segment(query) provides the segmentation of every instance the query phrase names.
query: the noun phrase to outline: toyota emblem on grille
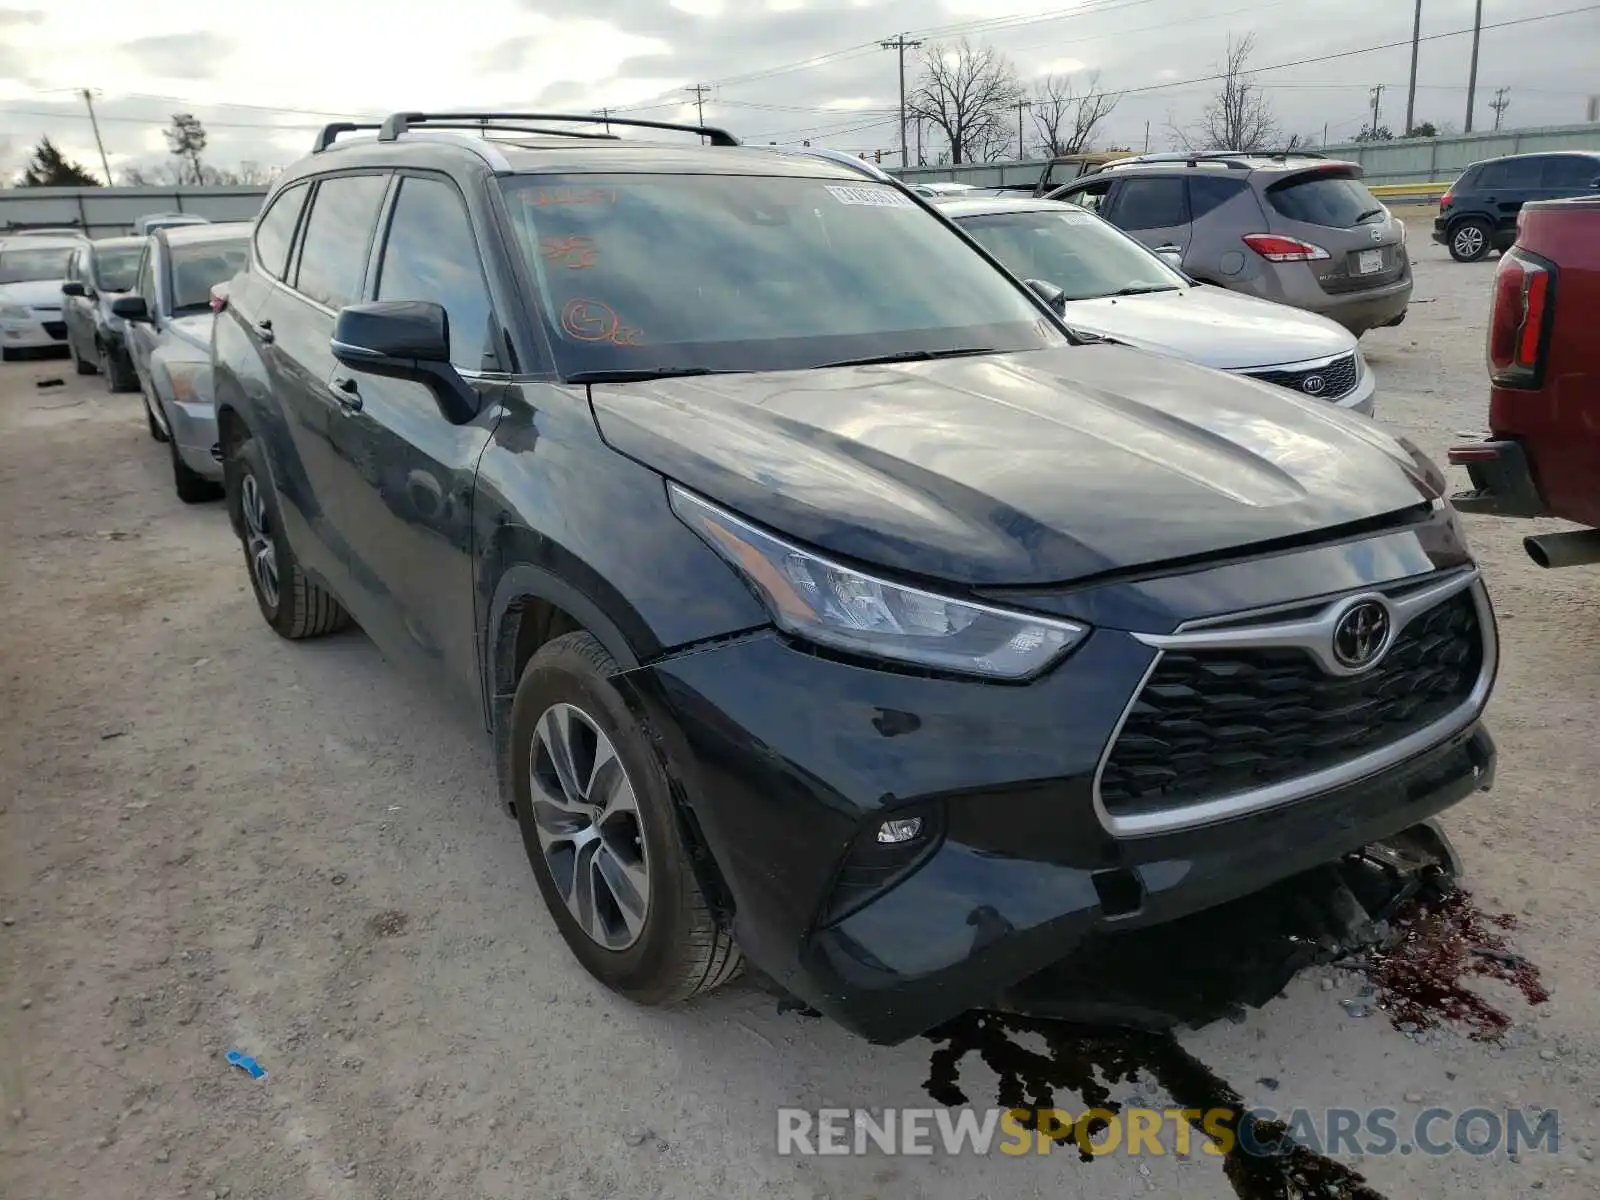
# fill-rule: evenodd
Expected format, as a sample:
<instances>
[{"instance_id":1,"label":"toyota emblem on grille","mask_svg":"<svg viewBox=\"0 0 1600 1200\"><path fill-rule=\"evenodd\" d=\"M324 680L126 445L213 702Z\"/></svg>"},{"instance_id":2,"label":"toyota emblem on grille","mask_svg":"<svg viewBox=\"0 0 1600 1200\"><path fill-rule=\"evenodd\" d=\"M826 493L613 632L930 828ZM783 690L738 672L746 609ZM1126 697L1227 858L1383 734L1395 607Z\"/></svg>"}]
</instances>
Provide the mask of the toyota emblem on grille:
<instances>
[{"instance_id":1,"label":"toyota emblem on grille","mask_svg":"<svg viewBox=\"0 0 1600 1200\"><path fill-rule=\"evenodd\" d=\"M1392 626L1390 614L1384 605L1374 600L1365 600L1352 605L1339 619L1333 632L1332 647L1334 658L1344 667L1351 670L1363 670L1374 666L1387 646Z\"/></svg>"},{"instance_id":2,"label":"toyota emblem on grille","mask_svg":"<svg viewBox=\"0 0 1600 1200\"><path fill-rule=\"evenodd\" d=\"M1306 394L1314 396L1322 394L1326 390L1327 382L1324 376L1317 374L1313 374L1304 378L1301 384L1302 389Z\"/></svg>"}]
</instances>

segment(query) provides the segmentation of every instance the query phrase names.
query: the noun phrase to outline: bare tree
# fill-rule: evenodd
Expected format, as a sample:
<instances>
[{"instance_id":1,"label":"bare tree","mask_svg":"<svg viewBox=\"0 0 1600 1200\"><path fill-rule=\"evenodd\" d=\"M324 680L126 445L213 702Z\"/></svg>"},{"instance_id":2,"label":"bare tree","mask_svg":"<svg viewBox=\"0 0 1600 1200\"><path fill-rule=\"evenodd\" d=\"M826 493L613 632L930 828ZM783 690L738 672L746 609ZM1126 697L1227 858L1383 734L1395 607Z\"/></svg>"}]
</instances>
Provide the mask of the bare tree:
<instances>
[{"instance_id":1,"label":"bare tree","mask_svg":"<svg viewBox=\"0 0 1600 1200\"><path fill-rule=\"evenodd\" d=\"M180 160L188 160L192 182L204 184L204 175L200 156L207 146L207 134L201 121L190 113L177 113L172 116L171 126L163 131L172 154Z\"/></svg>"},{"instance_id":2,"label":"bare tree","mask_svg":"<svg viewBox=\"0 0 1600 1200\"><path fill-rule=\"evenodd\" d=\"M908 100L908 112L929 122L944 132L949 145L952 164L983 159L995 144L1007 145L1008 114L1022 92L1014 68L1005 56L989 46L975 47L963 38L956 43L932 44L922 50L922 76Z\"/></svg>"},{"instance_id":3,"label":"bare tree","mask_svg":"<svg viewBox=\"0 0 1600 1200\"><path fill-rule=\"evenodd\" d=\"M121 181L124 186L147 187L172 186L183 182L182 172L170 164L164 163L142 165L134 164L122 167L120 171Z\"/></svg>"},{"instance_id":4,"label":"bare tree","mask_svg":"<svg viewBox=\"0 0 1600 1200\"><path fill-rule=\"evenodd\" d=\"M1219 90L1207 104L1198 123L1187 127L1172 127L1171 131L1184 148L1190 150L1218 149L1246 151L1274 148L1280 135L1277 123L1268 100L1247 69L1247 64L1254 47L1254 34L1248 34L1236 42L1230 37Z\"/></svg>"},{"instance_id":5,"label":"bare tree","mask_svg":"<svg viewBox=\"0 0 1600 1200\"><path fill-rule=\"evenodd\" d=\"M1075 90L1071 75L1047 75L1036 85L1031 110L1035 123L1048 154L1052 157L1079 153L1089 148L1097 129L1114 111L1121 98L1121 93L1107 93L1100 89L1098 71L1087 76L1082 92Z\"/></svg>"}]
</instances>

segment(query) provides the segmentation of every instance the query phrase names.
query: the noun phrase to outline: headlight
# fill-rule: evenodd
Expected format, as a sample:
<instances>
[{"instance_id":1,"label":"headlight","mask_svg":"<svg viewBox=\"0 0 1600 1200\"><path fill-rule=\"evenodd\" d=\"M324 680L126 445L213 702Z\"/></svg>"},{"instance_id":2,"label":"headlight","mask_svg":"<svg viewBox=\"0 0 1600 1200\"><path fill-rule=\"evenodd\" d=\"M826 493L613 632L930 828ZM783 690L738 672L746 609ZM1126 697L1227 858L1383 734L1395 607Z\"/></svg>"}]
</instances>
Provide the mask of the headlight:
<instances>
[{"instance_id":1,"label":"headlight","mask_svg":"<svg viewBox=\"0 0 1600 1200\"><path fill-rule=\"evenodd\" d=\"M16 321L26 321L32 319L32 313L28 307L15 305L0 306L0 319Z\"/></svg>"},{"instance_id":2,"label":"headlight","mask_svg":"<svg viewBox=\"0 0 1600 1200\"><path fill-rule=\"evenodd\" d=\"M179 361L168 361L162 365L171 385L171 392L174 400L181 403L212 403L211 381L211 368L209 362Z\"/></svg>"},{"instance_id":3,"label":"headlight","mask_svg":"<svg viewBox=\"0 0 1600 1200\"><path fill-rule=\"evenodd\" d=\"M1043 670L1086 636L1089 628L1072 622L960 601L873 577L835 563L765 533L672 483L668 488L674 512L748 580L762 598L779 628L793 635L847 651L961 673L1011 680L1025 679Z\"/></svg>"}]
</instances>

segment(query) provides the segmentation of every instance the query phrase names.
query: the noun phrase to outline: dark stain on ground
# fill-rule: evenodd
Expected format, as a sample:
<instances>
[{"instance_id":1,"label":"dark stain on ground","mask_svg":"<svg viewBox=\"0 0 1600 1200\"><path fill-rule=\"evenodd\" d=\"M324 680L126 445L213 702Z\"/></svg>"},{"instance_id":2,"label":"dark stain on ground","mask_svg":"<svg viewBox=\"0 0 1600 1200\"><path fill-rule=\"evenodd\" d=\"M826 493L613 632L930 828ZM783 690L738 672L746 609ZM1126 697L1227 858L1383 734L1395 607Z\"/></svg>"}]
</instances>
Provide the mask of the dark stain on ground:
<instances>
[{"instance_id":1,"label":"dark stain on ground","mask_svg":"<svg viewBox=\"0 0 1600 1200\"><path fill-rule=\"evenodd\" d=\"M1384 1200L1356 1171L1290 1139L1283 1123L1252 1118L1237 1091L1179 1045L1173 1030L1234 1018L1271 1001L1296 972L1313 963L1335 962L1369 972L1394 1023L1434 1024L1440 1019L1466 1022L1481 1039L1499 1036L1509 1019L1462 985L1470 977L1496 978L1517 986L1532 1005L1547 999L1535 966L1508 949L1505 936L1515 918L1483 915L1438 864L1396 871L1393 853L1318 869L1233 903L1168 924L1096 940L1003 998L998 1011L972 1011L934 1030L927 1091L946 1106L968 1103L958 1081L961 1062L973 1053L999 1077L996 1102L1004 1108L1033 1111L1055 1108L1058 1089L1075 1094L1084 1109L1121 1110L1111 1090L1147 1075L1165 1089L1199 1135L1199 1142L1221 1157L1225 1176L1241 1200ZM1046 1133L1092 1159L1075 1126ZM1412 856L1428 857L1425 837L1395 843ZM1044 1040L1042 1053L1016 1040L1026 1033ZM1091 1142L1107 1128L1102 1122L1083 1126ZM1206 1130L1205 1114L1226 1113Z\"/></svg>"},{"instance_id":2,"label":"dark stain on ground","mask_svg":"<svg viewBox=\"0 0 1600 1200\"><path fill-rule=\"evenodd\" d=\"M367 927L369 933L378 938L389 938L401 936L408 930L409 918L404 912L389 910L377 914L368 920Z\"/></svg>"},{"instance_id":3,"label":"dark stain on ground","mask_svg":"<svg viewBox=\"0 0 1600 1200\"><path fill-rule=\"evenodd\" d=\"M1175 1107L1194 1112L1191 1122L1201 1142L1220 1149L1224 1174L1241 1200L1294 1200L1313 1196L1336 1200L1385 1200L1357 1171L1289 1140L1282 1122L1254 1120L1238 1092L1180 1046L1172 1034L1087 1028L1051 1020L973 1011L927 1035L942 1047L933 1053L926 1090L939 1103L958 1106L969 1101L959 1085L959 1066L973 1052L1000 1078L997 1101L1003 1108L1054 1109L1057 1088L1075 1092L1084 1108L1119 1113L1122 1105L1112 1097L1111 1087L1123 1083L1134 1084L1141 1073L1151 1076L1172 1098ZM1063 1129L1055 1140L1078 1147L1080 1158L1091 1161L1094 1153L1079 1143L1076 1125ZM1013 1035L1031 1032L1044 1040L1047 1050L1043 1054L1017 1042ZM1106 1127L1100 1122L1084 1127L1091 1140ZM1210 1133L1203 1126L1206 1114L1212 1114Z\"/></svg>"},{"instance_id":4,"label":"dark stain on ground","mask_svg":"<svg viewBox=\"0 0 1600 1200\"><path fill-rule=\"evenodd\" d=\"M1447 1020L1467 1026L1474 1041L1497 1040L1511 1024L1509 1016L1466 986L1471 978L1495 979L1518 989L1531 1006L1549 1000L1537 966L1509 949L1506 933L1516 927L1516 918L1509 914L1487 914L1478 909L1467 892L1458 890L1441 897L1420 898L1396 914L1392 924L1399 937L1355 964L1371 978L1378 991L1377 1003L1396 1026L1406 1023L1425 1029Z\"/></svg>"}]
</instances>

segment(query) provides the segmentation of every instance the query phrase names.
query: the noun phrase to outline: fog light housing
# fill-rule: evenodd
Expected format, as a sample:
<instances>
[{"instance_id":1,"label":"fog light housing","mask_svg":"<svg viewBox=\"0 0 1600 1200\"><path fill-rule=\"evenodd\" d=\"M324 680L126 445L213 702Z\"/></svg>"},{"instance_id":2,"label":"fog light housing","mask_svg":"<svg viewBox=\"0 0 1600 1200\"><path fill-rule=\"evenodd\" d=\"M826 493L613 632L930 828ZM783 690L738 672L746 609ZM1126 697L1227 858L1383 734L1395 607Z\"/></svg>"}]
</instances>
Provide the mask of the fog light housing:
<instances>
[{"instance_id":1,"label":"fog light housing","mask_svg":"<svg viewBox=\"0 0 1600 1200\"><path fill-rule=\"evenodd\" d=\"M882 845L895 845L904 844L915 840L921 836L924 823L922 817L913 817L884 821L879 827L876 834L876 842Z\"/></svg>"}]
</instances>

